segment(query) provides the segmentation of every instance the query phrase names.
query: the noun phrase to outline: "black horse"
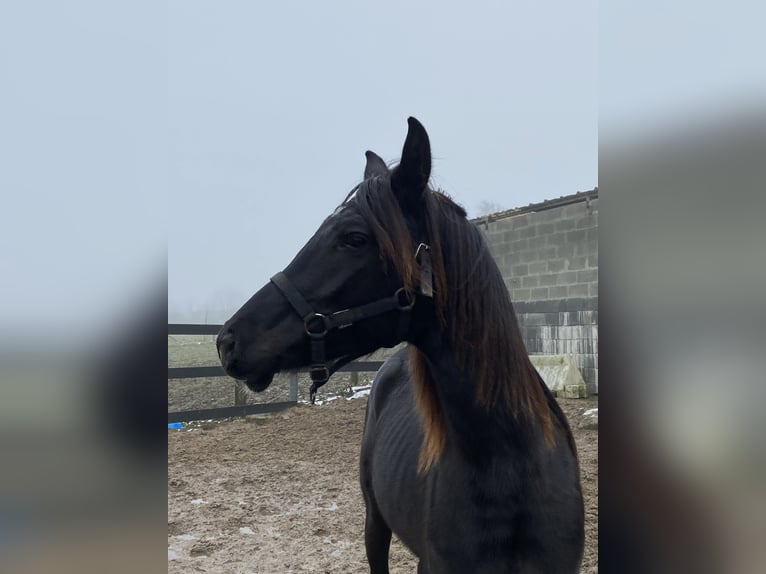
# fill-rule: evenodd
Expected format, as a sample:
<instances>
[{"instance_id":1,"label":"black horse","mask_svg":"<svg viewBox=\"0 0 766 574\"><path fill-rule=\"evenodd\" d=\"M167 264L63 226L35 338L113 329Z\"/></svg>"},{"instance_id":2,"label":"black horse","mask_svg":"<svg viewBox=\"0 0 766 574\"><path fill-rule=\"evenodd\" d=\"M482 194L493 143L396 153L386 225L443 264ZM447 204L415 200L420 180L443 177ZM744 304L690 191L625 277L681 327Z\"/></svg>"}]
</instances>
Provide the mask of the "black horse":
<instances>
[{"instance_id":1,"label":"black horse","mask_svg":"<svg viewBox=\"0 0 766 574\"><path fill-rule=\"evenodd\" d=\"M466 219L466 212L444 194L430 189L431 153L426 130L412 117L399 165L390 171L382 159L368 150L364 179L324 223L283 272L276 275L225 324L216 342L224 369L256 391L266 389L277 370L310 366L313 393L341 365L376 349L407 341L410 345L387 360L376 377L369 399L361 456L361 485L366 505L365 543L371 572L386 574L392 530L419 558L418 573L465 573L507 572L565 574L578 571L584 545L584 516L576 450L568 422L528 358L507 290L480 231Z\"/></svg>"}]
</instances>

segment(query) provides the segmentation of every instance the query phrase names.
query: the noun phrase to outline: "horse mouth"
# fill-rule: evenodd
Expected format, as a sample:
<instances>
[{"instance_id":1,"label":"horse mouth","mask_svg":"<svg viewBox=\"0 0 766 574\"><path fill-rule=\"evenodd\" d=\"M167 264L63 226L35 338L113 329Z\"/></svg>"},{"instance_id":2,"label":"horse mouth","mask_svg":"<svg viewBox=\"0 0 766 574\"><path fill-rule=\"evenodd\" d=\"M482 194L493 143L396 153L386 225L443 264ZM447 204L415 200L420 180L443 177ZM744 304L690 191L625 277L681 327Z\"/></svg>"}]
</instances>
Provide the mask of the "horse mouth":
<instances>
[{"instance_id":1,"label":"horse mouth","mask_svg":"<svg viewBox=\"0 0 766 574\"><path fill-rule=\"evenodd\" d=\"M279 360L271 360L266 362L262 361L254 365L248 365L241 362L234 362L228 365L224 368L228 375L243 382L252 391L257 392L261 392L268 388L272 382L275 375L279 370Z\"/></svg>"},{"instance_id":2,"label":"horse mouth","mask_svg":"<svg viewBox=\"0 0 766 574\"><path fill-rule=\"evenodd\" d=\"M252 391L257 392L261 392L268 388L272 382L274 377L274 372L266 374L255 376L248 376L244 381L247 387Z\"/></svg>"},{"instance_id":3,"label":"horse mouth","mask_svg":"<svg viewBox=\"0 0 766 574\"><path fill-rule=\"evenodd\" d=\"M269 360L260 362L257 366L258 368L252 370L246 374L245 383L248 388L255 392L261 392L270 386L276 374L280 369L280 361L279 357L273 357Z\"/></svg>"}]
</instances>

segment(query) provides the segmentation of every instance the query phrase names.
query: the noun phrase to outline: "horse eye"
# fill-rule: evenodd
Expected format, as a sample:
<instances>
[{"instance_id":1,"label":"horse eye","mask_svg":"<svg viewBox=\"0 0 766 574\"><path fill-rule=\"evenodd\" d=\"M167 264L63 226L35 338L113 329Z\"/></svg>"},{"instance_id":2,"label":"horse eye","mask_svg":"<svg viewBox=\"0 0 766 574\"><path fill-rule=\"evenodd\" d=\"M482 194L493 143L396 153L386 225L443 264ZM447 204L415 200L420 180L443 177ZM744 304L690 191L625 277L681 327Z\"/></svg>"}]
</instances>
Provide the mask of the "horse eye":
<instances>
[{"instance_id":1,"label":"horse eye","mask_svg":"<svg viewBox=\"0 0 766 574\"><path fill-rule=\"evenodd\" d=\"M365 234L358 232L352 232L345 235L343 239L344 244L350 247L355 248L359 248L365 246L369 240Z\"/></svg>"}]
</instances>

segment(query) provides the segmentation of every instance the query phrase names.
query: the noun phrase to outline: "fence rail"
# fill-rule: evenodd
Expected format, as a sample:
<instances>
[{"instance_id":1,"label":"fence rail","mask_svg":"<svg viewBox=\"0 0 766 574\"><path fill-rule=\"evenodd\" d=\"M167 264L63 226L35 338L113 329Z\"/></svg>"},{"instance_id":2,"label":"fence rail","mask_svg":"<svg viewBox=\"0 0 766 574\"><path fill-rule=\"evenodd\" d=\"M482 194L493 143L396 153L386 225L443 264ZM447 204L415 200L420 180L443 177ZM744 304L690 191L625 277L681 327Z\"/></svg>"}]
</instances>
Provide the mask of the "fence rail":
<instances>
[{"instance_id":1,"label":"fence rail","mask_svg":"<svg viewBox=\"0 0 766 574\"><path fill-rule=\"evenodd\" d=\"M292 371L289 376L289 400L281 402L252 404L238 404L244 400L244 396L235 385L235 406L168 412L168 423L227 418L256 414L272 413L297 405L297 373L307 373L309 369L301 369L296 371ZM202 366L198 367L168 367L168 380L175 379L229 377L221 366ZM181 324L168 324L168 335L217 335L223 325ZM364 372L377 371L383 363L379 361L354 361L340 368L337 372Z\"/></svg>"}]
</instances>

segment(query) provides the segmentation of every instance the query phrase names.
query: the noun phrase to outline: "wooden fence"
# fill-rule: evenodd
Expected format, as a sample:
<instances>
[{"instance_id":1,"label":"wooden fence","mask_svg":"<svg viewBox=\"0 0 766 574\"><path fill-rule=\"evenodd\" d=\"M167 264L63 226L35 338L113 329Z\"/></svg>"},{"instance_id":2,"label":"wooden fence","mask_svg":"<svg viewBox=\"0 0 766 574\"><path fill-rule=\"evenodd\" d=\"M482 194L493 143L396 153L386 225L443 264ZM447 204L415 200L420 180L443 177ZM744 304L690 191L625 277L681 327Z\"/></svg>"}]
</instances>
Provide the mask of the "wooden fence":
<instances>
[{"instance_id":1,"label":"wooden fence","mask_svg":"<svg viewBox=\"0 0 766 574\"><path fill-rule=\"evenodd\" d=\"M239 385L234 385L235 391L234 406L192 410L168 412L168 423L201 420L217 419L275 412L279 411L297 404L298 384L298 373L307 373L308 369L289 372L289 390L288 401L268 403L246 404L246 394L241 391ZM203 366L199 367L168 367L168 380L175 379L229 377L221 366ZM168 335L217 335L222 326L218 325L186 324L168 324ZM377 371L383 363L379 361L354 361L339 369L339 372L364 372Z\"/></svg>"}]
</instances>

